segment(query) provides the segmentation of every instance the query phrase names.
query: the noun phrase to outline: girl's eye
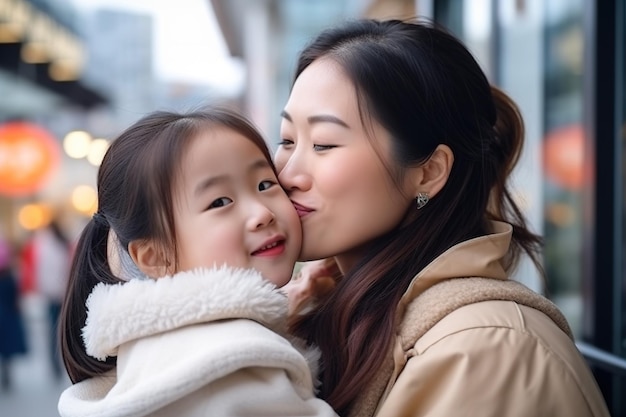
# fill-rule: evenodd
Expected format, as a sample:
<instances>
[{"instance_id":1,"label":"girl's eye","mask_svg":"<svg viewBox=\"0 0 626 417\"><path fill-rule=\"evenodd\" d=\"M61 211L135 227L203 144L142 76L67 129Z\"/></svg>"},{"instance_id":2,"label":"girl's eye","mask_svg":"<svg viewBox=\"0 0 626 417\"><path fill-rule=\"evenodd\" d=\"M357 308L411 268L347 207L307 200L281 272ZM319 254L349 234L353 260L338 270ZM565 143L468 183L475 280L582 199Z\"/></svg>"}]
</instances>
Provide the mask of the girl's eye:
<instances>
[{"instance_id":1,"label":"girl's eye","mask_svg":"<svg viewBox=\"0 0 626 417\"><path fill-rule=\"evenodd\" d=\"M334 145L324 145L316 144L312 146L315 151L323 151L335 148L338 146Z\"/></svg>"},{"instance_id":2,"label":"girl's eye","mask_svg":"<svg viewBox=\"0 0 626 417\"><path fill-rule=\"evenodd\" d=\"M267 180L260 182L258 187L259 191L264 191L272 187L277 184L275 181Z\"/></svg>"},{"instance_id":3,"label":"girl's eye","mask_svg":"<svg viewBox=\"0 0 626 417\"><path fill-rule=\"evenodd\" d=\"M291 140L287 139L282 139L278 142L278 146L289 146L294 144L295 143Z\"/></svg>"},{"instance_id":4,"label":"girl's eye","mask_svg":"<svg viewBox=\"0 0 626 417\"><path fill-rule=\"evenodd\" d=\"M232 199L231 199L227 197L222 197L215 200L209 205L208 209L218 208L226 206L232 203Z\"/></svg>"}]
</instances>

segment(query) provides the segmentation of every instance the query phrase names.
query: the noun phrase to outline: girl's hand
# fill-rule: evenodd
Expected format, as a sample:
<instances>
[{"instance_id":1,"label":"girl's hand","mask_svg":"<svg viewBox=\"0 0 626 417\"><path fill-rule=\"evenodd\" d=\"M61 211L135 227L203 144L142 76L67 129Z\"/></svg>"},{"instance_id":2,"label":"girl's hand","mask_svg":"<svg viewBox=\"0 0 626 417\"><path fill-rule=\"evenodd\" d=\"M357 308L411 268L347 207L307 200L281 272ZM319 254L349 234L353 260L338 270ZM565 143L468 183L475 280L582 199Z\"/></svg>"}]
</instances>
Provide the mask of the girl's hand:
<instances>
[{"instance_id":1,"label":"girl's hand","mask_svg":"<svg viewBox=\"0 0 626 417\"><path fill-rule=\"evenodd\" d=\"M310 303L326 295L336 287L336 278L341 274L333 258L321 260L308 262L303 265L300 270L292 280L283 287L283 291L287 294L289 301L289 314L295 314L301 311Z\"/></svg>"}]
</instances>

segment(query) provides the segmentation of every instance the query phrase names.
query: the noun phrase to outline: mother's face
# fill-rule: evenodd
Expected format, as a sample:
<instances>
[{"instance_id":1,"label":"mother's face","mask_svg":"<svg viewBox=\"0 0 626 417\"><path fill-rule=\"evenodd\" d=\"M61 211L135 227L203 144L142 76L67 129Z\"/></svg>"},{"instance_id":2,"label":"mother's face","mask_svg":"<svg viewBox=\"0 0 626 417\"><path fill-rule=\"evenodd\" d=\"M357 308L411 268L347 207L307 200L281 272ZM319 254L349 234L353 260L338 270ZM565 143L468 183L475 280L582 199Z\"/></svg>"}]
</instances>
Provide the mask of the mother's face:
<instances>
[{"instance_id":1,"label":"mother's face","mask_svg":"<svg viewBox=\"0 0 626 417\"><path fill-rule=\"evenodd\" d=\"M414 197L407 184L395 185L386 166L393 166L391 155L391 141L389 133L376 123L366 130L360 118L356 92L352 83L339 66L330 60L321 59L312 64L297 78L285 108L281 125L281 142L275 157L279 178L299 213L303 229L302 261L335 256L342 271L347 271L363 254L364 245L400 224Z\"/></svg>"}]
</instances>

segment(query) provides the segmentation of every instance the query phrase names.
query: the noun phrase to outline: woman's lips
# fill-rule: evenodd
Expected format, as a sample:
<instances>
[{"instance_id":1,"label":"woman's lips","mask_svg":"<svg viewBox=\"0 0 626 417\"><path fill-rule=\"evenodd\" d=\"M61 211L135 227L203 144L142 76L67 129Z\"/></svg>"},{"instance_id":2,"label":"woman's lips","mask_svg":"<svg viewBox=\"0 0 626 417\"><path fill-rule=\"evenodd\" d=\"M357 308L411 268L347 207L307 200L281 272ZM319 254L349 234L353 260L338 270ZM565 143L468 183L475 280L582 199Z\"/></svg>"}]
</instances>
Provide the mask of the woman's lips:
<instances>
[{"instance_id":1,"label":"woman's lips","mask_svg":"<svg viewBox=\"0 0 626 417\"><path fill-rule=\"evenodd\" d=\"M292 203L295 209L300 218L301 218L309 214L314 211L314 210L308 207L302 205L296 202L292 201Z\"/></svg>"}]
</instances>

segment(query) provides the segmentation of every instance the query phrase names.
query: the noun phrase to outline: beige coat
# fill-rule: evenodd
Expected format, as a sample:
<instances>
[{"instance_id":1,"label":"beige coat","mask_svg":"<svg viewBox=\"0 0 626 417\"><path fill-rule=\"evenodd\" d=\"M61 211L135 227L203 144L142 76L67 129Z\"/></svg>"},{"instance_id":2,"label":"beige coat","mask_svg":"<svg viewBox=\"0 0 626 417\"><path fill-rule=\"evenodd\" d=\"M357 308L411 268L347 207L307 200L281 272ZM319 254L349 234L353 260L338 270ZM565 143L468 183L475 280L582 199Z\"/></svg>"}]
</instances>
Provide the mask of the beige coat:
<instances>
[{"instance_id":1,"label":"beige coat","mask_svg":"<svg viewBox=\"0 0 626 417\"><path fill-rule=\"evenodd\" d=\"M395 345L382 368L369 386L357 400L350 416L402 417L407 416L537 417L544 416L590 417L609 416L606 405L592 374L574 344L565 318L551 302L514 281L509 280L499 261L507 252L512 232L511 225L494 222L495 233L467 241L453 247L436 259L417 275L404 295L398 309L399 325Z\"/></svg>"}]
</instances>

